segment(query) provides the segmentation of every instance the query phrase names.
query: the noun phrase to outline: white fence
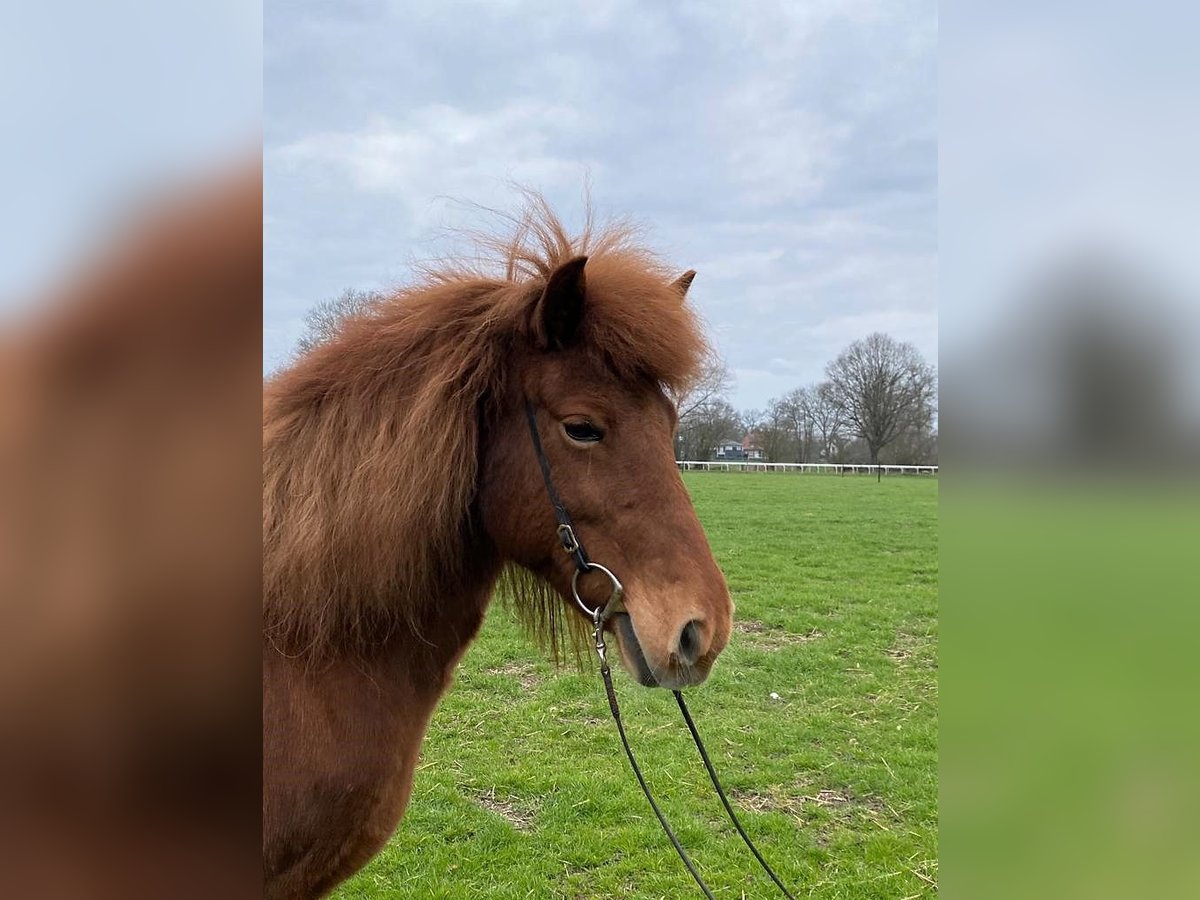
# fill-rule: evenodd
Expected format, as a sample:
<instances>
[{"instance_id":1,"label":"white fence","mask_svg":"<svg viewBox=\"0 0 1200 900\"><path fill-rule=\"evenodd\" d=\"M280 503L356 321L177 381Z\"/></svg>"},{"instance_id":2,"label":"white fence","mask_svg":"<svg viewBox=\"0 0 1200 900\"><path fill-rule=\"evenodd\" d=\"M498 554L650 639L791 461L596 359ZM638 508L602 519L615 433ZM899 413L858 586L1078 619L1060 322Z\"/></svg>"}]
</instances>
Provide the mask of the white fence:
<instances>
[{"instance_id":1,"label":"white fence","mask_svg":"<svg viewBox=\"0 0 1200 900\"><path fill-rule=\"evenodd\" d=\"M937 475L939 467L935 465L916 466L910 465L830 464L806 463L776 463L745 461L721 461L677 461L677 466L684 471L696 470L703 471L751 471L814 472L822 474L875 474L879 472L884 475L894 474L905 475Z\"/></svg>"}]
</instances>

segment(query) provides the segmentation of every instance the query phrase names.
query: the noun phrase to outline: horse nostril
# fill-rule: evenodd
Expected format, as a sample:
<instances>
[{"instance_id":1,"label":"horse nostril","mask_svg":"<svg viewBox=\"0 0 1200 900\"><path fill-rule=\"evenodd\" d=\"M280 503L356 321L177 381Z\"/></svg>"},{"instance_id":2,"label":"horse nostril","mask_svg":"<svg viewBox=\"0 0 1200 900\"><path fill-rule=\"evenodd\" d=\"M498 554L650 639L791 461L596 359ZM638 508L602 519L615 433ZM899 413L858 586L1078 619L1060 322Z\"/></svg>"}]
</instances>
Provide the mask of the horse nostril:
<instances>
[{"instance_id":1,"label":"horse nostril","mask_svg":"<svg viewBox=\"0 0 1200 900\"><path fill-rule=\"evenodd\" d=\"M680 633L678 656L683 665L693 665L702 654L702 637L701 624L699 620L690 620Z\"/></svg>"}]
</instances>

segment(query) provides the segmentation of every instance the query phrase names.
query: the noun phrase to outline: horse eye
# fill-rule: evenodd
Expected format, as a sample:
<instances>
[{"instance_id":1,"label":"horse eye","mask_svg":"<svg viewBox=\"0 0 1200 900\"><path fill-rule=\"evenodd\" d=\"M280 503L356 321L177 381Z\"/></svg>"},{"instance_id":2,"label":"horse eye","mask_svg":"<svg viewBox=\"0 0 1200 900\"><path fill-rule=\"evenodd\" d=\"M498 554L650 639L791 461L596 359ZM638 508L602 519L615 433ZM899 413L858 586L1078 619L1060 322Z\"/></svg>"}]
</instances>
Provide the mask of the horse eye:
<instances>
[{"instance_id":1,"label":"horse eye","mask_svg":"<svg viewBox=\"0 0 1200 900\"><path fill-rule=\"evenodd\" d=\"M564 429L569 438L577 442L584 443L591 443L598 442L603 438L603 433L589 422L574 422L572 423L564 423Z\"/></svg>"}]
</instances>

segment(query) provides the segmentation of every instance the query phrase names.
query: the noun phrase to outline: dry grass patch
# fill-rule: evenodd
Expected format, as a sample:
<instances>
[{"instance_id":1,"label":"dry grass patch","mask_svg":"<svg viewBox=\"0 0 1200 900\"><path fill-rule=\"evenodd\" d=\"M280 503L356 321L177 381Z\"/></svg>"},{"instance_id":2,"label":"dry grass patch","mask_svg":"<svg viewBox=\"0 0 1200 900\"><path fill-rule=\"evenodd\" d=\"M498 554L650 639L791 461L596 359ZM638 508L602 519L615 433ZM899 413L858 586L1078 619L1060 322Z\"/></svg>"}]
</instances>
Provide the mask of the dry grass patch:
<instances>
[{"instance_id":1,"label":"dry grass patch","mask_svg":"<svg viewBox=\"0 0 1200 900\"><path fill-rule=\"evenodd\" d=\"M473 794L472 800L487 811L503 819L518 831L528 831L535 819L536 810L516 799L497 797L494 788L485 792Z\"/></svg>"},{"instance_id":2,"label":"dry grass patch","mask_svg":"<svg viewBox=\"0 0 1200 900\"><path fill-rule=\"evenodd\" d=\"M748 644L756 649L773 650L781 647L804 644L824 637L824 633L815 627L802 634L794 634L768 627L760 621L749 619L740 619L734 621L733 630L737 633L746 635Z\"/></svg>"},{"instance_id":3,"label":"dry grass patch","mask_svg":"<svg viewBox=\"0 0 1200 900\"><path fill-rule=\"evenodd\" d=\"M803 809L804 799L799 796L792 796L782 793L782 789L772 791L768 793L757 791L746 791L735 789L731 789L727 791L730 798L740 807L755 812L781 812L799 819Z\"/></svg>"},{"instance_id":4,"label":"dry grass patch","mask_svg":"<svg viewBox=\"0 0 1200 900\"><path fill-rule=\"evenodd\" d=\"M886 655L896 663L903 664L915 660L917 664L936 668L936 660L931 659L929 654L930 644L930 638L901 631L897 633L895 643L885 651Z\"/></svg>"},{"instance_id":5,"label":"dry grass patch","mask_svg":"<svg viewBox=\"0 0 1200 900\"><path fill-rule=\"evenodd\" d=\"M732 790L727 793L742 806L756 812L770 811L781 812L796 816L808 805L823 808L835 808L853 804L874 809L884 809L883 801L873 797L857 797L844 790L832 789L820 789L810 793L790 793L786 788L778 787L765 792Z\"/></svg>"},{"instance_id":6,"label":"dry grass patch","mask_svg":"<svg viewBox=\"0 0 1200 900\"><path fill-rule=\"evenodd\" d=\"M503 675L515 678L524 690L531 690L540 684L541 680L536 668L533 664L526 662L514 661L501 666L485 670L488 675Z\"/></svg>"},{"instance_id":7,"label":"dry grass patch","mask_svg":"<svg viewBox=\"0 0 1200 900\"><path fill-rule=\"evenodd\" d=\"M879 796L857 795L847 789L837 788L814 789L810 786L802 785L792 788L778 786L762 791L729 790L729 794L739 807L755 812L779 812L789 815L806 826L812 823L816 810L822 810L836 821L843 824L856 820L869 821L883 830L892 830L887 822L899 820L899 814Z\"/></svg>"}]
</instances>

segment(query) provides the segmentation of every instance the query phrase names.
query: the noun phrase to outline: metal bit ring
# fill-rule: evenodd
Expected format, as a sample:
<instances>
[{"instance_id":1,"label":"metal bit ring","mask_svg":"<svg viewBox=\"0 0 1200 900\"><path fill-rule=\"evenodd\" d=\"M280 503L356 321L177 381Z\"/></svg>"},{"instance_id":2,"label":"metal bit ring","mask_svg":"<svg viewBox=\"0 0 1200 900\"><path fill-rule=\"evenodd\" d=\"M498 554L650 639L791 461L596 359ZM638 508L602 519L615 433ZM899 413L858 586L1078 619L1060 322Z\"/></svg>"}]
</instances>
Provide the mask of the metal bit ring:
<instances>
[{"instance_id":1,"label":"metal bit ring","mask_svg":"<svg viewBox=\"0 0 1200 900\"><path fill-rule=\"evenodd\" d=\"M623 587L621 583L611 570L600 564L589 561L586 570L576 569L572 577L571 587L574 600L582 611L598 626L613 612L623 596ZM610 579L613 589L609 599L603 606L592 610L581 598L578 591L578 580L583 571L597 570L603 573Z\"/></svg>"}]
</instances>

